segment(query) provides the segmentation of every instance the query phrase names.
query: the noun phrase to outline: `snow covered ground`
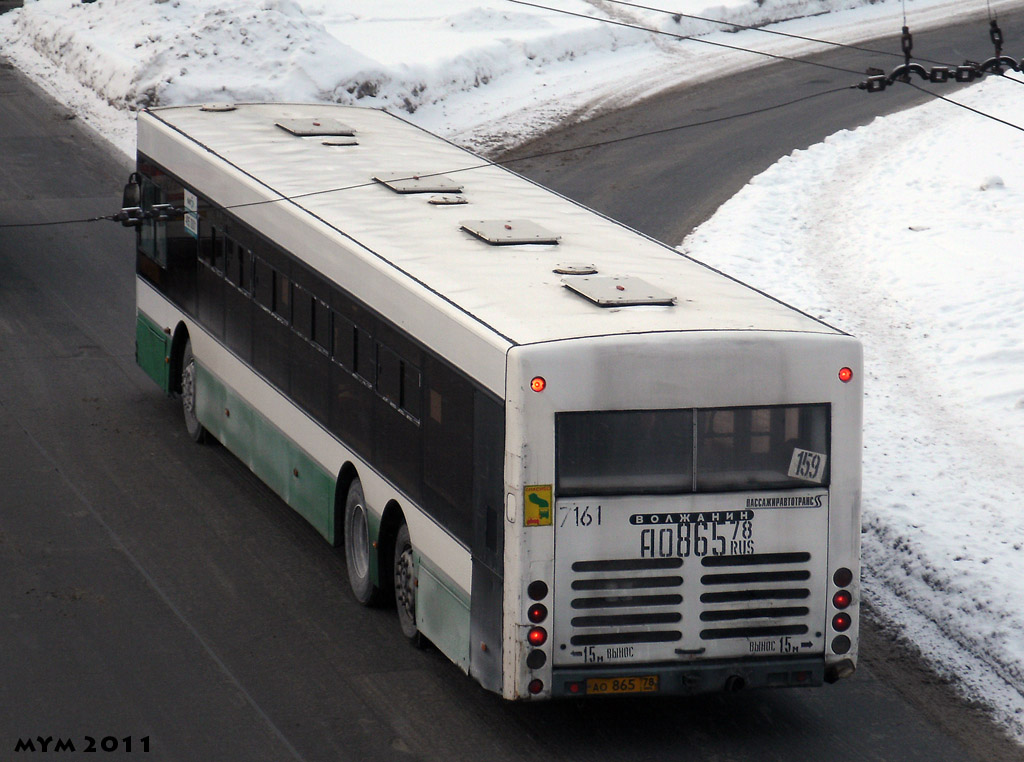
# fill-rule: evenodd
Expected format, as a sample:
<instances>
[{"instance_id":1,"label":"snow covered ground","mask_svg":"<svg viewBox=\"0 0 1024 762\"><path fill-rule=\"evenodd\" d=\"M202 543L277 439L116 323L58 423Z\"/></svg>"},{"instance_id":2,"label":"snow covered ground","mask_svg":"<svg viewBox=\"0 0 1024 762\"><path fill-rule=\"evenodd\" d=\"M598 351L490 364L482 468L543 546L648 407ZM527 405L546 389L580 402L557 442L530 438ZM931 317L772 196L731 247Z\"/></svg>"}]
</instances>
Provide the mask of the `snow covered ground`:
<instances>
[{"instance_id":1,"label":"snow covered ground","mask_svg":"<svg viewBox=\"0 0 1024 762\"><path fill-rule=\"evenodd\" d=\"M983 703L1024 743L1024 512L1016 504L1024 495L1024 379L1024 272L1014 228L1024 216L1024 133L939 101L871 124L778 161L683 242L684 250L862 338L868 373L864 462L864 581L867 598L942 672L958 679L966 695ZM625 103L680 82L759 65L766 59L495 0L97 0L26 0L26 8L0 16L0 51L129 155L134 155L134 112L147 105L234 100L324 100L400 109L427 128L484 151L509 145L564 120ZM852 43L899 29L903 5L895 0L646 0L648 4L749 25L788 19L779 30ZM785 55L807 53L821 46L751 31L733 33L699 22L596 0L548 0L547 5ZM1024 126L1024 85L992 78L955 98ZM915 31L986 8L985 0L906 0L907 19ZM991 0L992 10L1021 5L1021 0Z\"/></svg>"},{"instance_id":2,"label":"snow covered ground","mask_svg":"<svg viewBox=\"0 0 1024 762\"><path fill-rule=\"evenodd\" d=\"M210 101L323 100L403 110L426 128L481 151L506 147L565 120L633 101L667 86L763 65L766 58L521 5L506 0L298 0L25 0L25 8L0 16L0 51L128 154L134 155L134 111L147 106ZM786 32L850 43L898 31L902 5L896 0L649 0L639 3L751 26L787 18ZM784 55L806 54L823 46L753 31L733 33L705 22L632 8L609 0L527 0L575 13L620 21ZM914 31L948 21L949 17L1012 5L1019 0L906 0Z\"/></svg>"},{"instance_id":3,"label":"snow covered ground","mask_svg":"<svg viewBox=\"0 0 1024 762\"><path fill-rule=\"evenodd\" d=\"M961 681L968 696L984 701L1018 738L1024 740L1024 514L1024 449L1024 261L1016 248L1024 212L1024 133L938 101L830 138L784 159L755 179L683 242L684 250L858 336L865 343L864 594L944 673ZM1024 84L993 78L957 95L958 100L1024 126Z\"/></svg>"}]
</instances>

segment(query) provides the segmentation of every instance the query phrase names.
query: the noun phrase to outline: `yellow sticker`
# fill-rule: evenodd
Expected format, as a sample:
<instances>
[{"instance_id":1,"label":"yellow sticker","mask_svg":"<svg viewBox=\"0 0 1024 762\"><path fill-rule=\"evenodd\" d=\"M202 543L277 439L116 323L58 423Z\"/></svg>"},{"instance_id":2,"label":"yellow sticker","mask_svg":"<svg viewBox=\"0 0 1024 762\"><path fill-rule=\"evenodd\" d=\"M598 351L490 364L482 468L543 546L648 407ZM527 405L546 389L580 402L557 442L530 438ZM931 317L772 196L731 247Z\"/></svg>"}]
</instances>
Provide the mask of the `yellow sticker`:
<instances>
[{"instance_id":1,"label":"yellow sticker","mask_svg":"<svg viewBox=\"0 0 1024 762\"><path fill-rule=\"evenodd\" d=\"M552 525L553 521L552 500L553 490L552 485L535 485L524 487L525 526L543 526Z\"/></svg>"}]
</instances>

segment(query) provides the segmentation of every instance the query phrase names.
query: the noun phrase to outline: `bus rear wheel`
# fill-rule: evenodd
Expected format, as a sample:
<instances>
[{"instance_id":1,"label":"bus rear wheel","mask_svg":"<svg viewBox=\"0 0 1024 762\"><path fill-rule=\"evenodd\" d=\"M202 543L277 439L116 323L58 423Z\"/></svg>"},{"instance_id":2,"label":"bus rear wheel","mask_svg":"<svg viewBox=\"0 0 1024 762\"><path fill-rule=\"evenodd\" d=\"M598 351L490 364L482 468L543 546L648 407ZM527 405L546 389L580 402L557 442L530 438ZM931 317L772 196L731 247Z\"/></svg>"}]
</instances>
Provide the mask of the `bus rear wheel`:
<instances>
[{"instance_id":1,"label":"bus rear wheel","mask_svg":"<svg viewBox=\"0 0 1024 762\"><path fill-rule=\"evenodd\" d=\"M190 340L186 340L182 358L181 385L181 391L182 405L186 428L189 435L195 442L200 443L205 441L207 432L198 419L197 410L196 377L196 366Z\"/></svg>"},{"instance_id":2,"label":"bus rear wheel","mask_svg":"<svg viewBox=\"0 0 1024 762\"><path fill-rule=\"evenodd\" d=\"M355 479L350 486L346 498L344 520L344 540L346 564L350 586L357 600L363 605L370 606L378 603L381 596L379 588L373 583L371 572L371 554L367 513L363 491L359 479Z\"/></svg>"},{"instance_id":3,"label":"bus rear wheel","mask_svg":"<svg viewBox=\"0 0 1024 762\"><path fill-rule=\"evenodd\" d=\"M403 634L417 647L422 647L424 642L416 624L416 590L415 565L409 531L407 525L403 523L397 532L394 551L394 579L395 599L399 622Z\"/></svg>"}]
</instances>

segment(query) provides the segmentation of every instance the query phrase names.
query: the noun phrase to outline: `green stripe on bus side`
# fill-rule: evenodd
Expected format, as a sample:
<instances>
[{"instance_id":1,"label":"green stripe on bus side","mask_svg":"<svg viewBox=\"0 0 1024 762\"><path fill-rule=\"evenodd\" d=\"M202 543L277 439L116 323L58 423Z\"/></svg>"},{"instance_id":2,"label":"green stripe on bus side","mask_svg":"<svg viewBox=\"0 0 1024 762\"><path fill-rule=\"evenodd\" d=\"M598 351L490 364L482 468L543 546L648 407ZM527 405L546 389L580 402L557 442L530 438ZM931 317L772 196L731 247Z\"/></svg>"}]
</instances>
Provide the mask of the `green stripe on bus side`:
<instances>
[{"instance_id":1,"label":"green stripe on bus side","mask_svg":"<svg viewBox=\"0 0 1024 762\"><path fill-rule=\"evenodd\" d=\"M197 409L199 418L205 428L242 461L289 505L307 520L330 542L334 543L334 513L336 477L323 469L299 446L213 374L197 363Z\"/></svg>"},{"instance_id":2,"label":"green stripe on bus side","mask_svg":"<svg viewBox=\"0 0 1024 762\"><path fill-rule=\"evenodd\" d=\"M415 557L417 568L416 607L418 628L441 652L468 673L470 666L470 597L459 588L447 575L416 552Z\"/></svg>"},{"instance_id":3,"label":"green stripe on bus side","mask_svg":"<svg viewBox=\"0 0 1024 762\"><path fill-rule=\"evenodd\" d=\"M164 333L161 327L142 312L137 310L136 341L136 362L167 394L170 390L170 353L171 337Z\"/></svg>"}]
</instances>

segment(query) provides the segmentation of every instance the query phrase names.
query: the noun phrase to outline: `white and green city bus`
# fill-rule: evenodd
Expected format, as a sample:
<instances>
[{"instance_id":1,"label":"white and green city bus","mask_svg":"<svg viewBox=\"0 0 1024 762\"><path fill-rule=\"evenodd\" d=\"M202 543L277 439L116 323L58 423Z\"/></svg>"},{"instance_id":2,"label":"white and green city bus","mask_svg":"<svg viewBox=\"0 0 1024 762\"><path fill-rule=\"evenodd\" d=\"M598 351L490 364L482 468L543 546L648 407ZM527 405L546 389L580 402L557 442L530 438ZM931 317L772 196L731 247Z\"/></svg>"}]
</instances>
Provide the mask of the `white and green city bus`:
<instances>
[{"instance_id":1,"label":"white and green city bus","mask_svg":"<svg viewBox=\"0 0 1024 762\"><path fill-rule=\"evenodd\" d=\"M382 111L329 105L218 105L151 109L138 118L138 169L128 188L137 195L137 360L167 393L181 397L190 435L220 440L333 544L344 546L352 592L362 604L395 601L404 635L428 640L486 688L512 700L631 692L675 694L754 687L819 685L853 673L858 646L862 351L857 340L721 273Z\"/></svg>"}]
</instances>

